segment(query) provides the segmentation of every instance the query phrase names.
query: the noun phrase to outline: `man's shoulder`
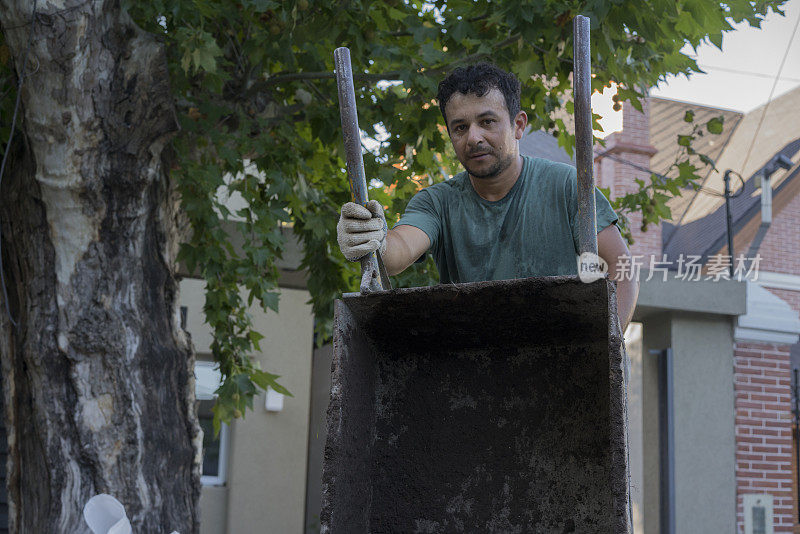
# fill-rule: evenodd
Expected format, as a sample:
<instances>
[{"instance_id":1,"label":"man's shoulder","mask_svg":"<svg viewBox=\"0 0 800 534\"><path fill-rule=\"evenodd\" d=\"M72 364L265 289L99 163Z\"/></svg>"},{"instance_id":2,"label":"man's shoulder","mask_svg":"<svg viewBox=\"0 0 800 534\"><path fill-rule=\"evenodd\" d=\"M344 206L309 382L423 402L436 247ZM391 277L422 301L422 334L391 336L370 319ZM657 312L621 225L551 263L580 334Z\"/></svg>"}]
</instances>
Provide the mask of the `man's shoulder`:
<instances>
[{"instance_id":1,"label":"man's shoulder","mask_svg":"<svg viewBox=\"0 0 800 534\"><path fill-rule=\"evenodd\" d=\"M574 166L568 164L530 156L524 156L528 161L529 172L537 176L542 176L550 179L564 181L572 179L574 180L576 175L576 170Z\"/></svg>"},{"instance_id":2,"label":"man's shoulder","mask_svg":"<svg viewBox=\"0 0 800 534\"><path fill-rule=\"evenodd\" d=\"M526 156L529 161L527 162L528 176L541 188L554 188L564 191L568 185L573 185L577 183L576 178L576 169L571 165L559 162L550 161L545 159Z\"/></svg>"},{"instance_id":3,"label":"man's shoulder","mask_svg":"<svg viewBox=\"0 0 800 534\"><path fill-rule=\"evenodd\" d=\"M431 185L420 190L417 194L418 194L424 191L436 198L445 198L449 196L462 193L466 191L467 181L467 171L463 171L441 182L439 182Z\"/></svg>"}]
</instances>

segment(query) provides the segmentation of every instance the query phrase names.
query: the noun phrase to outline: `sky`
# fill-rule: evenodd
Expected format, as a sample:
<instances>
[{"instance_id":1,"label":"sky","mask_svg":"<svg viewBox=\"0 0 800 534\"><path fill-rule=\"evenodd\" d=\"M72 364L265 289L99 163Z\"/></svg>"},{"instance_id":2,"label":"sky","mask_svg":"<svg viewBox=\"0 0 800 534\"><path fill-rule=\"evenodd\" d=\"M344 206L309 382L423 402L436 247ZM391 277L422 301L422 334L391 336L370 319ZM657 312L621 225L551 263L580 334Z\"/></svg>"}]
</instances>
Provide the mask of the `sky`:
<instances>
[{"instance_id":1,"label":"sky","mask_svg":"<svg viewBox=\"0 0 800 534\"><path fill-rule=\"evenodd\" d=\"M651 90L650 95L745 112L766 104L784 55L788 51L785 63L773 95L773 99L800 86L800 29L793 33L800 17L800 0L790 0L784 6L785 16L773 12L769 13L759 29L750 27L746 22L734 26L734 30L724 34L721 50L709 43L700 45L696 51L690 46L685 47L684 52L696 58L699 65L706 73L693 75L688 79L684 76L671 77ZM593 110L603 116L604 136L621 128L621 113L613 113L611 97L615 91L608 88L603 95L596 94L592 100Z\"/></svg>"}]
</instances>

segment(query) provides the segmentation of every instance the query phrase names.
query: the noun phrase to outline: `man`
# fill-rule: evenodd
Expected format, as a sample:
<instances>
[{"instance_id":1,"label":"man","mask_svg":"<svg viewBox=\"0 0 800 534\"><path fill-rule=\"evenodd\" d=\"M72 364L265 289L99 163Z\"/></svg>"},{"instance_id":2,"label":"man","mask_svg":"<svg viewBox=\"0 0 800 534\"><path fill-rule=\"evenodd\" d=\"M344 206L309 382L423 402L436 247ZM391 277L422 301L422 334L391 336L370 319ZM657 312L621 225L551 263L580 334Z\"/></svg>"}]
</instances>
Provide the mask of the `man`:
<instances>
[{"instance_id":1,"label":"man","mask_svg":"<svg viewBox=\"0 0 800 534\"><path fill-rule=\"evenodd\" d=\"M429 250L433 253L443 283L556 275L577 275L578 238L576 169L568 165L521 156L518 144L527 125L527 114L520 109L520 84L516 77L490 64L482 63L455 70L440 83L437 98L456 155L466 170L447 181L422 189L410 201L404 214L391 231L387 229L382 208L377 201L370 201L366 208L350 202L343 206L337 230L340 248L347 259L353 261L378 249L389 274L399 274ZM631 256L616 224L618 218L602 193L596 189L596 203L599 256L609 264L609 277L615 278L618 259ZM617 287L617 309L623 331L631 319L638 292L637 281L619 279Z\"/></svg>"}]
</instances>

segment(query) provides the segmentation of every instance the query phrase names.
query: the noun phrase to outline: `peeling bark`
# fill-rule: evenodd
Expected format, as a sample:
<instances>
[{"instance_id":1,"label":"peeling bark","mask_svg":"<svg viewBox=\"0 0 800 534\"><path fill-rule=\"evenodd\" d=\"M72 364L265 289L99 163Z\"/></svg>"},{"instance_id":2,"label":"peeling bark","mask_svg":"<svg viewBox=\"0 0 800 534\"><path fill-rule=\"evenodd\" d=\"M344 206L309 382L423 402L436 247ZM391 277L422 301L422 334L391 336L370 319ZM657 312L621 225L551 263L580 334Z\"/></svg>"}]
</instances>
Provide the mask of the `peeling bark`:
<instances>
[{"instance_id":1,"label":"peeling bark","mask_svg":"<svg viewBox=\"0 0 800 534\"><path fill-rule=\"evenodd\" d=\"M94 493L111 493L124 504L135 532L197 532L201 440L194 407L193 352L179 322L177 284L173 271L177 242L177 202L165 171L164 145L177 128L163 47L150 35L138 28L115 2L39 1L33 44L29 56L29 72L22 91L22 124L0 192L4 269L12 313L19 326L15 330L0 306L0 351L9 445L8 482L11 532L88 532L81 515L83 505ZM31 5L26 0L0 0L0 21L17 69L26 48Z\"/></svg>"}]
</instances>

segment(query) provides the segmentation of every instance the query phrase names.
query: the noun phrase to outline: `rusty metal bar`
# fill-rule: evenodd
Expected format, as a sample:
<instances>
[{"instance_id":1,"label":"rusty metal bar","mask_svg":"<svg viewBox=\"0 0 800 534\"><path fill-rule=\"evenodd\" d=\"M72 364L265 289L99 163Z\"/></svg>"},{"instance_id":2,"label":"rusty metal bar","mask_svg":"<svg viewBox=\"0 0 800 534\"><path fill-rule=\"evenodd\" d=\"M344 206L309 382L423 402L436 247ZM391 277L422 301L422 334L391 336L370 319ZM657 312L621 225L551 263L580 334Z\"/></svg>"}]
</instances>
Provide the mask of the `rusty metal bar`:
<instances>
[{"instance_id":1,"label":"rusty metal bar","mask_svg":"<svg viewBox=\"0 0 800 534\"><path fill-rule=\"evenodd\" d=\"M349 178L352 201L365 206L369 199L361 150L360 132L358 121L349 48L341 47L334 50L334 61L338 92L347 169ZM369 293L391 288L384 270L379 267L379 258L375 251L360 259L362 274L362 278L360 287L361 293Z\"/></svg>"},{"instance_id":2,"label":"rusty metal bar","mask_svg":"<svg viewBox=\"0 0 800 534\"><path fill-rule=\"evenodd\" d=\"M574 41L573 85L574 95L574 118L576 143L575 147L577 174L579 245L579 253L589 252L597 254L597 240L595 194L595 183L593 173L593 144L591 104L590 18L578 14L573 21Z\"/></svg>"}]
</instances>

